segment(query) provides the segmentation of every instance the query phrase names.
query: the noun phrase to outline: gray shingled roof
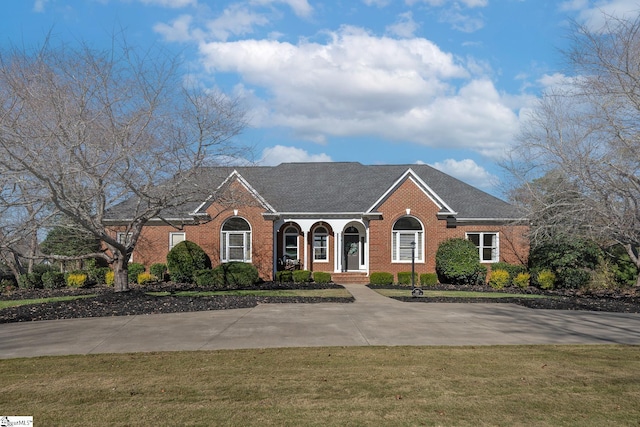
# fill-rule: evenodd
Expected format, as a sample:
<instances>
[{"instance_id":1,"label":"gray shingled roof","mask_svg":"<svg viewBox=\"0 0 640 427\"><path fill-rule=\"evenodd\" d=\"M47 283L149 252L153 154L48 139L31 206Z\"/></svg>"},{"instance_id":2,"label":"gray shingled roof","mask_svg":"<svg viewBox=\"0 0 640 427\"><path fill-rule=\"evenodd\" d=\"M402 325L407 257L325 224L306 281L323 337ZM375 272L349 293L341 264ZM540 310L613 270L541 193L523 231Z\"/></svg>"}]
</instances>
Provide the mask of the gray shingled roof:
<instances>
[{"instance_id":1,"label":"gray shingled roof","mask_svg":"<svg viewBox=\"0 0 640 427\"><path fill-rule=\"evenodd\" d=\"M185 218L211 193L235 170L245 179L248 183L276 212L291 213L365 213L410 169L438 196L454 211L458 213L457 218L492 219L513 219L521 217L513 206L491 195L426 165L365 165L355 162L328 162L326 163L286 163L273 167L260 166L254 167L221 167L203 168L198 177L196 185L202 188L202 201L186 203L181 209L170 212L164 212L162 216L174 218ZM109 217L113 219L127 217L127 202L111 210Z\"/></svg>"}]
</instances>

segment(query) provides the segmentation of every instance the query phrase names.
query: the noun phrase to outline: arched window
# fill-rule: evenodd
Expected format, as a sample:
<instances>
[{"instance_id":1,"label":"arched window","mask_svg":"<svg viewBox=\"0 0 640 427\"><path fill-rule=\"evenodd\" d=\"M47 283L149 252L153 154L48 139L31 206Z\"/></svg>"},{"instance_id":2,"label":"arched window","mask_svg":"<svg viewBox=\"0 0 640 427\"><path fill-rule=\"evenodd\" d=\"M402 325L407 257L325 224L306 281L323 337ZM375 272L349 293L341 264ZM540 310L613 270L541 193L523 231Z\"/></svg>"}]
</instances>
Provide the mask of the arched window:
<instances>
[{"instance_id":1,"label":"arched window","mask_svg":"<svg viewBox=\"0 0 640 427\"><path fill-rule=\"evenodd\" d=\"M328 232L326 228L321 226L314 229L313 240L313 255L315 261L328 261Z\"/></svg>"},{"instance_id":2,"label":"arched window","mask_svg":"<svg viewBox=\"0 0 640 427\"><path fill-rule=\"evenodd\" d=\"M397 220L393 227L392 238L392 260L395 262L411 262L412 258L412 243L415 243L415 261L419 262L423 262L424 246L424 236L422 224L414 217L406 216Z\"/></svg>"},{"instance_id":3,"label":"arched window","mask_svg":"<svg viewBox=\"0 0 640 427\"><path fill-rule=\"evenodd\" d=\"M221 258L222 262L238 261L243 262L251 262L251 229L249 223L241 217L234 217L227 220L222 226L221 241Z\"/></svg>"},{"instance_id":4,"label":"arched window","mask_svg":"<svg viewBox=\"0 0 640 427\"><path fill-rule=\"evenodd\" d=\"M295 260L299 260L298 243L298 239L299 233L296 227L290 226L285 229L283 238L284 242L284 256L289 259Z\"/></svg>"}]
</instances>

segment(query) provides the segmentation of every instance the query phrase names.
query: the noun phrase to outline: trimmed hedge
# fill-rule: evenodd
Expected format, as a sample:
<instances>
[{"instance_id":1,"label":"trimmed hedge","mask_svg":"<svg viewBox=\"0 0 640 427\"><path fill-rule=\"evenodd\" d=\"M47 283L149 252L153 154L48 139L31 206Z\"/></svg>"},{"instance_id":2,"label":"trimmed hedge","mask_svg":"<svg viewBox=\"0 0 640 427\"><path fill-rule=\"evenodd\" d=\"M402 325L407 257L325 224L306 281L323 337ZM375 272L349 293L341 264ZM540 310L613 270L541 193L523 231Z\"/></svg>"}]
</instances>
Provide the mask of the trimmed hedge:
<instances>
[{"instance_id":1,"label":"trimmed hedge","mask_svg":"<svg viewBox=\"0 0 640 427\"><path fill-rule=\"evenodd\" d=\"M163 263L155 263L150 265L149 272L154 276L160 281L164 281L166 272L167 272L167 265Z\"/></svg>"},{"instance_id":2,"label":"trimmed hedge","mask_svg":"<svg viewBox=\"0 0 640 427\"><path fill-rule=\"evenodd\" d=\"M411 285L411 276L412 276L411 272L398 272L397 275L397 283L400 285ZM419 278L417 273L415 273L414 276L414 283L415 285L419 284L418 280Z\"/></svg>"},{"instance_id":3,"label":"trimmed hedge","mask_svg":"<svg viewBox=\"0 0 640 427\"><path fill-rule=\"evenodd\" d=\"M457 285L471 285L484 284L487 270L486 266L480 265L478 251L474 244L468 240L461 238L454 238L442 242L438 248L436 254L436 271L441 283L447 283Z\"/></svg>"},{"instance_id":4,"label":"trimmed hedge","mask_svg":"<svg viewBox=\"0 0 640 427\"><path fill-rule=\"evenodd\" d=\"M282 270L284 271L280 271L276 272L276 281L278 282L285 283L289 283L293 282L293 275L292 271L288 270Z\"/></svg>"},{"instance_id":5,"label":"trimmed hedge","mask_svg":"<svg viewBox=\"0 0 640 427\"><path fill-rule=\"evenodd\" d=\"M212 270L214 286L224 289L238 289L256 284L259 280L259 273L256 267L252 264L240 262L230 262L221 264Z\"/></svg>"},{"instance_id":6,"label":"trimmed hedge","mask_svg":"<svg viewBox=\"0 0 640 427\"><path fill-rule=\"evenodd\" d=\"M392 273L384 272L374 272L370 274L370 283L373 285L392 285L393 283L394 278Z\"/></svg>"},{"instance_id":7,"label":"trimmed hedge","mask_svg":"<svg viewBox=\"0 0 640 427\"><path fill-rule=\"evenodd\" d=\"M502 289L510 284L510 276L508 271L500 269L492 269L489 281L489 286L495 289Z\"/></svg>"},{"instance_id":8,"label":"trimmed hedge","mask_svg":"<svg viewBox=\"0 0 640 427\"><path fill-rule=\"evenodd\" d=\"M294 270L293 273L293 279L294 283L307 283L311 282L311 272L307 270Z\"/></svg>"},{"instance_id":9,"label":"trimmed hedge","mask_svg":"<svg viewBox=\"0 0 640 427\"><path fill-rule=\"evenodd\" d=\"M211 269L211 260L201 247L195 243L190 241L182 241L172 248L167 257L167 267L170 273L171 280L175 282L181 282L192 283L194 279L194 273L198 270L207 269Z\"/></svg>"},{"instance_id":10,"label":"trimmed hedge","mask_svg":"<svg viewBox=\"0 0 640 427\"><path fill-rule=\"evenodd\" d=\"M429 287L430 286L434 286L438 284L438 280L437 275L436 273L425 273L420 275L420 285Z\"/></svg>"},{"instance_id":11,"label":"trimmed hedge","mask_svg":"<svg viewBox=\"0 0 640 427\"><path fill-rule=\"evenodd\" d=\"M313 273L313 280L315 283L322 284L330 283L331 281L331 274L327 272L322 272L318 271Z\"/></svg>"}]
</instances>

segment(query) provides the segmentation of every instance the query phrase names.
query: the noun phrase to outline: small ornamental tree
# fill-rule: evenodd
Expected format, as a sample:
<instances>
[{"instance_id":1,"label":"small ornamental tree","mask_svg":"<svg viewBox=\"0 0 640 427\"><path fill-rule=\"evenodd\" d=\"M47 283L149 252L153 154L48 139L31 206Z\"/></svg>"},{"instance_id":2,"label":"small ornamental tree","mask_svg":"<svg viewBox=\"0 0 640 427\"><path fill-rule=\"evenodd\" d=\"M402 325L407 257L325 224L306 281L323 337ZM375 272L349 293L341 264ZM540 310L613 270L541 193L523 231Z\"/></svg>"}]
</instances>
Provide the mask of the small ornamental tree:
<instances>
[{"instance_id":1,"label":"small ornamental tree","mask_svg":"<svg viewBox=\"0 0 640 427\"><path fill-rule=\"evenodd\" d=\"M466 239L458 238L454 238L441 243L436 253L436 270L440 282L461 285L470 285L483 284L486 274L486 267L480 265L478 251L474 244Z\"/></svg>"},{"instance_id":2,"label":"small ornamental tree","mask_svg":"<svg viewBox=\"0 0 640 427\"><path fill-rule=\"evenodd\" d=\"M193 242L189 241L183 241L174 246L167 256L167 265L172 281L177 282L185 282L190 283L194 281L194 273L198 270L211 269L211 261L209 257L200 246Z\"/></svg>"}]
</instances>

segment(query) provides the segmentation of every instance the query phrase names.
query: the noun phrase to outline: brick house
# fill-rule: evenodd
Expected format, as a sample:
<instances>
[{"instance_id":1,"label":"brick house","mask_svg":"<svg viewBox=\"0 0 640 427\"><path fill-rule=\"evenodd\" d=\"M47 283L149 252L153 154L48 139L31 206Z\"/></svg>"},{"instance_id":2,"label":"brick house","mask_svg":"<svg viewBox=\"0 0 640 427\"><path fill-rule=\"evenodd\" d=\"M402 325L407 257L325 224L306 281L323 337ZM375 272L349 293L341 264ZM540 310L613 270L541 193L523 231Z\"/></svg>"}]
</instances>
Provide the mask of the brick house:
<instances>
[{"instance_id":1,"label":"brick house","mask_svg":"<svg viewBox=\"0 0 640 427\"><path fill-rule=\"evenodd\" d=\"M526 226L513 224L520 217L515 208L507 203L426 165L364 165L353 163L290 163L272 167L215 167L202 169L198 185L206 189L201 201L184 204L181 209L163 213L163 218L151 220L144 228L131 260L147 265L165 261L169 250L181 240L192 240L206 251L214 264L231 261L250 262L257 267L263 279L271 280L279 269L291 267L331 273L334 281L368 282L369 273L381 271L395 273L411 270L411 243L415 242L415 268L418 273L435 272L435 252L441 242L452 237L469 238L478 248L480 261L488 265L498 261L520 263L526 260L529 248L525 238ZM112 211L109 221L116 225L118 217L126 218L126 203Z\"/></svg>"}]
</instances>

